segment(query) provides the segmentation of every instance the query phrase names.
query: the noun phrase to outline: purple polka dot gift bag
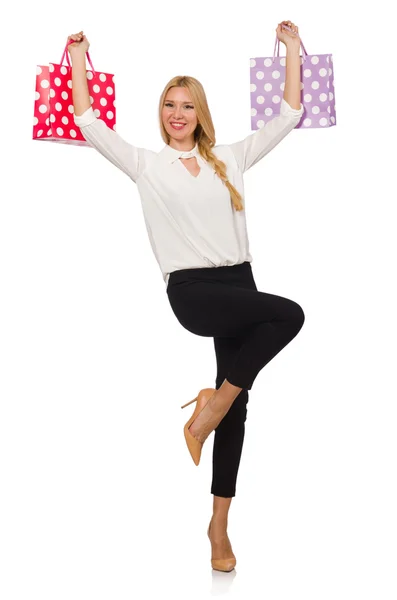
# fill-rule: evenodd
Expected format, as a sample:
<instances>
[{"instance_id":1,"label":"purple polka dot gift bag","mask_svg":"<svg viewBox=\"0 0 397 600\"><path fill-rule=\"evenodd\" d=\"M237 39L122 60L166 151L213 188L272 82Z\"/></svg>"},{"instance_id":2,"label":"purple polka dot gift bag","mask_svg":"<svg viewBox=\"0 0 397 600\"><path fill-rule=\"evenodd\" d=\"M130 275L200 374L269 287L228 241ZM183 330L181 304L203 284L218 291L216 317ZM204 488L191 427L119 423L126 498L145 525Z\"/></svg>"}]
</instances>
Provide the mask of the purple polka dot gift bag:
<instances>
[{"instance_id":1,"label":"purple polka dot gift bag","mask_svg":"<svg viewBox=\"0 0 397 600\"><path fill-rule=\"evenodd\" d=\"M80 129L74 122L73 116L74 110L72 95L72 69L67 48L73 40L66 44L60 64L51 63L47 66L40 65L36 67L36 85L33 124L33 139L91 147L82 135ZM92 70L86 70L87 81L91 104L96 116L104 121L109 127L116 131L115 84L113 74L95 71L90 58L89 51L86 55ZM68 66L62 65L66 56Z\"/></svg>"},{"instance_id":2,"label":"purple polka dot gift bag","mask_svg":"<svg viewBox=\"0 0 397 600\"><path fill-rule=\"evenodd\" d=\"M302 56L300 57L301 73L300 78L301 100L304 110L302 117L294 129L330 127L336 125L334 78L333 59L331 54L322 54L308 55L301 40ZM273 57L259 57L250 59L251 116L251 129L256 130L262 127L269 121L280 113L280 105L285 85L286 57L279 57L280 40L276 36L276 40ZM277 57L275 55L277 45Z\"/></svg>"}]
</instances>

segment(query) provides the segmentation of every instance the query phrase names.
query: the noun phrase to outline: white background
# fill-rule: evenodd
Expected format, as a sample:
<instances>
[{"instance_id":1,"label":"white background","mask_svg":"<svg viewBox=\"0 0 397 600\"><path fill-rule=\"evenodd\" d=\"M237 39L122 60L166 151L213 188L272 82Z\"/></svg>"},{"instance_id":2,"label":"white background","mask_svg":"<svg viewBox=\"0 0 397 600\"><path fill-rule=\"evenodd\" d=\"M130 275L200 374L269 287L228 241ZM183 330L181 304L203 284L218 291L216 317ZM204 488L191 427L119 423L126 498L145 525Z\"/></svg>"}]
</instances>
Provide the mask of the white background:
<instances>
[{"instance_id":1,"label":"white background","mask_svg":"<svg viewBox=\"0 0 397 600\"><path fill-rule=\"evenodd\" d=\"M211 1L166 3L43 2L12 5L2 25L2 157L0 232L1 331L0 498L0 595L3 600L66 600L153 598L204 598L225 593L237 598L326 600L396 598L396 342L395 139L395 25L381 1L364 13L361 4L281 3ZM150 249L136 184L93 149L31 140L36 66L60 61L68 34L84 30L91 44L90 53L95 69L116 74L117 132L129 142L159 151L163 148L157 119L158 101L166 82L177 74L189 74L202 81L216 128L216 144L231 143L250 135L249 58L273 55L276 24L288 18L296 24L308 54L333 54L337 126L326 129L295 130L245 175L246 207L253 273L259 290L291 298L302 305L307 320L298 336L259 374L250 395L244 447L228 531L238 564L230 575L212 571L206 530L212 511L211 483L213 434L206 441L199 467L194 466L184 442L183 427L194 407L179 408L205 387L215 387L216 366L213 339L196 336L183 329L171 311L160 270Z\"/></svg>"}]
</instances>

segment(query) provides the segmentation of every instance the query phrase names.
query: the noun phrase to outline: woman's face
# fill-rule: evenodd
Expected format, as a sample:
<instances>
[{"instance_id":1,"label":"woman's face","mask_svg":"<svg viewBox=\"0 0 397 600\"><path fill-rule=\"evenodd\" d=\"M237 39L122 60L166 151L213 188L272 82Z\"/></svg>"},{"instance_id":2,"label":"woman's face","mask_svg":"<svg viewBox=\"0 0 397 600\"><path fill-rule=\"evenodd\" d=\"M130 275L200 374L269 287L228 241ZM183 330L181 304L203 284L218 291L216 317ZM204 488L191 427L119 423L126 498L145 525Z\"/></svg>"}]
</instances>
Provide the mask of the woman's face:
<instances>
[{"instance_id":1,"label":"woman's face","mask_svg":"<svg viewBox=\"0 0 397 600\"><path fill-rule=\"evenodd\" d=\"M170 140L169 145L177 149L186 149L190 150L194 145L194 131L198 123L194 105L191 100L190 95L187 89L182 87L173 87L168 92L165 98L162 110L162 119L166 130L170 136ZM177 129L172 126L174 122L179 123L183 123L183 127Z\"/></svg>"}]
</instances>

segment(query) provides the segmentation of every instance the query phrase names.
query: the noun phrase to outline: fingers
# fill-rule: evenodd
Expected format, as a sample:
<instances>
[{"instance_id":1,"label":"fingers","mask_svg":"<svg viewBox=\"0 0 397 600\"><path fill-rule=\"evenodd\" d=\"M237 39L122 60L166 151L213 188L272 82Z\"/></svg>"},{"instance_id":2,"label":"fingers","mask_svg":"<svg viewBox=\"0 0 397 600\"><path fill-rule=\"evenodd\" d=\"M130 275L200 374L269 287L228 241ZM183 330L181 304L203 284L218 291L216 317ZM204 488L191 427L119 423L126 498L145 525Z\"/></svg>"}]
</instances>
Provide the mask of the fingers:
<instances>
[{"instance_id":1,"label":"fingers","mask_svg":"<svg viewBox=\"0 0 397 600\"><path fill-rule=\"evenodd\" d=\"M69 36L68 37L68 41L72 40L77 42L81 41L84 37L83 31L80 32L76 34L73 34Z\"/></svg>"},{"instance_id":2,"label":"fingers","mask_svg":"<svg viewBox=\"0 0 397 600\"><path fill-rule=\"evenodd\" d=\"M290 33L297 34L299 30L299 28L290 21L283 21L279 23L277 28L276 31L279 30L283 30L288 34ZM286 30L284 26L283 28L283 25L287 26L291 31Z\"/></svg>"}]
</instances>

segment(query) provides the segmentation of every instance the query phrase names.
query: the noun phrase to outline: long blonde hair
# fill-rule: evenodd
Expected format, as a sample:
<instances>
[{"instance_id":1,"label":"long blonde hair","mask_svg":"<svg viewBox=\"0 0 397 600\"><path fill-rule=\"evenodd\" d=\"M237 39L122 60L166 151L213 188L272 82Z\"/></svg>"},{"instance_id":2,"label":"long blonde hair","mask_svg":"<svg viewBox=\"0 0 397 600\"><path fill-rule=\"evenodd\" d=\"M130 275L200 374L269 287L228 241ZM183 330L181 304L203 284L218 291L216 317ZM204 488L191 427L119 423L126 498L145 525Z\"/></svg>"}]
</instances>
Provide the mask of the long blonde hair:
<instances>
[{"instance_id":1,"label":"long blonde hair","mask_svg":"<svg viewBox=\"0 0 397 600\"><path fill-rule=\"evenodd\" d=\"M215 145L215 132L213 123L206 97L202 84L195 77L185 76L176 76L167 83L161 95L159 103L159 118L161 135L165 143L169 145L170 137L165 128L162 119L162 110L167 92L173 87L183 87L188 89L197 115L198 123L194 133L194 137L195 141L198 145L199 154L213 167L216 173L229 190L232 203L236 211L243 210L242 197L235 187L228 180L226 171L227 167L220 159L216 157L212 150Z\"/></svg>"}]
</instances>

